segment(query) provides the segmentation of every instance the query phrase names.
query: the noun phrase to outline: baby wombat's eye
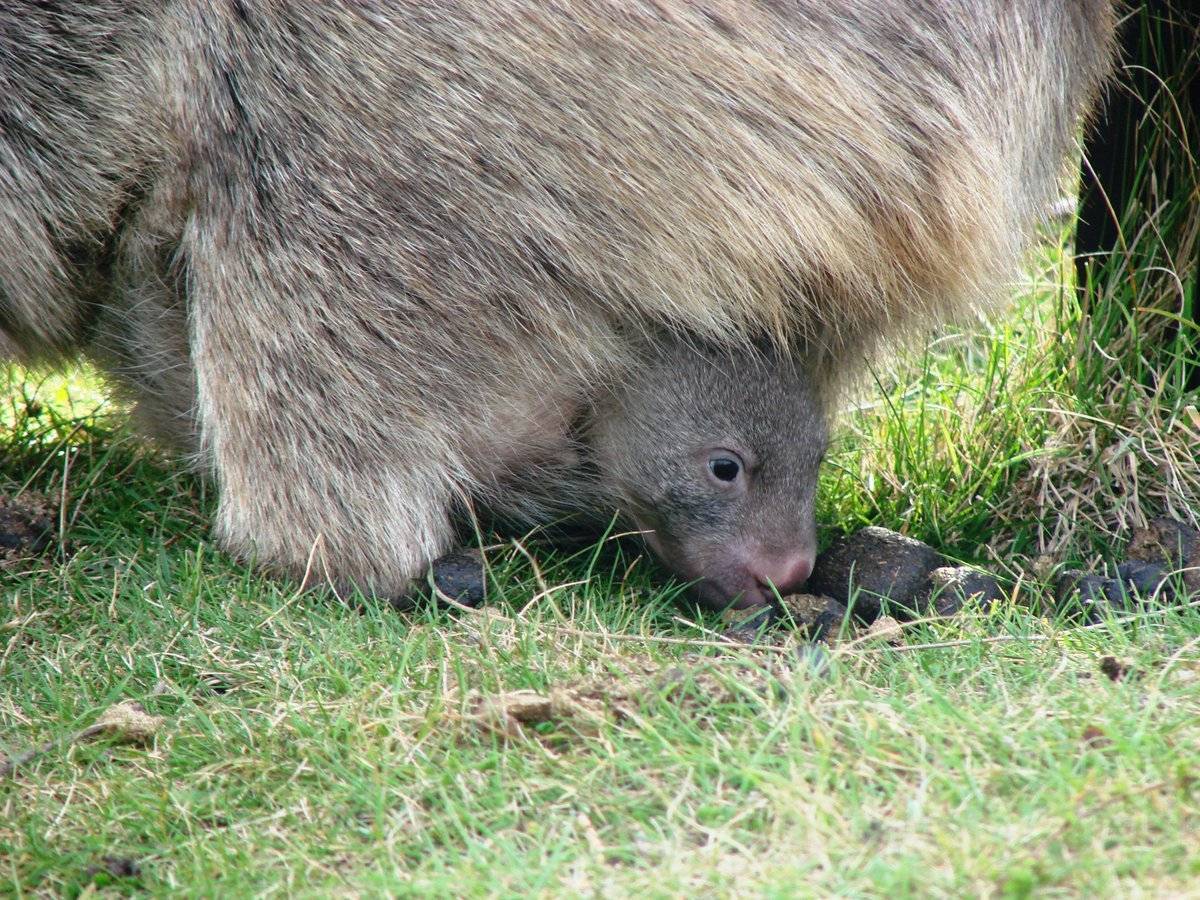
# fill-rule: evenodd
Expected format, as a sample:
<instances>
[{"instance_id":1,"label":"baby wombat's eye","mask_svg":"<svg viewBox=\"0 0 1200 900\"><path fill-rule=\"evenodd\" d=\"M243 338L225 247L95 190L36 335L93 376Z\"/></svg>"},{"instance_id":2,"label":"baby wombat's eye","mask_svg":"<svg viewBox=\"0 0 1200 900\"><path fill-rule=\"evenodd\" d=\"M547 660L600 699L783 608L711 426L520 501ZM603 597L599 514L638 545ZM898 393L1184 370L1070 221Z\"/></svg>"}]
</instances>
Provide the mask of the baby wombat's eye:
<instances>
[{"instance_id":1,"label":"baby wombat's eye","mask_svg":"<svg viewBox=\"0 0 1200 900\"><path fill-rule=\"evenodd\" d=\"M729 483L734 482L739 476L742 470L742 461L732 454L712 455L708 461L708 467L711 474L719 481Z\"/></svg>"}]
</instances>

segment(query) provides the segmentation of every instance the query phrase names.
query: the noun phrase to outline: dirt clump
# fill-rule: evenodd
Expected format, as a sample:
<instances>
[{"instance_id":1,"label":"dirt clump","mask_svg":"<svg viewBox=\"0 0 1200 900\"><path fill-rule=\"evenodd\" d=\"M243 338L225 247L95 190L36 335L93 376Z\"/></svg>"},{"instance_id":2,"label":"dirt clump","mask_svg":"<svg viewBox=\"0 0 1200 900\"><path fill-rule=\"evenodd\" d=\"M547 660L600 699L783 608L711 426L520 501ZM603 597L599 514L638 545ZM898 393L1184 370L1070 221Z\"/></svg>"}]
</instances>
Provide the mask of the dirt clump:
<instances>
[{"instance_id":1,"label":"dirt clump","mask_svg":"<svg viewBox=\"0 0 1200 900\"><path fill-rule=\"evenodd\" d=\"M921 596L927 593L929 574L945 564L943 557L928 544L887 529L871 526L839 539L818 557L807 587L811 593L828 596L851 607L855 617L869 622L879 617L885 599L899 607L913 608Z\"/></svg>"},{"instance_id":2,"label":"dirt clump","mask_svg":"<svg viewBox=\"0 0 1200 900\"><path fill-rule=\"evenodd\" d=\"M475 609L482 605L487 597L486 567L482 551L477 548L458 548L440 557L430 565L423 584L419 583L408 593L392 599L391 606L400 611L407 611L431 596L439 602L450 602Z\"/></svg>"},{"instance_id":3,"label":"dirt clump","mask_svg":"<svg viewBox=\"0 0 1200 900\"><path fill-rule=\"evenodd\" d=\"M50 547L54 529L53 508L48 499L38 494L26 492L15 497L7 494L0 494L0 571L18 569L44 554Z\"/></svg>"},{"instance_id":4,"label":"dirt clump","mask_svg":"<svg viewBox=\"0 0 1200 900\"><path fill-rule=\"evenodd\" d=\"M1128 558L1132 561L1162 565L1169 571L1182 571L1182 583L1191 592L1200 591L1200 531L1190 525L1170 518L1160 517L1150 521L1146 527L1134 530L1127 552Z\"/></svg>"},{"instance_id":5,"label":"dirt clump","mask_svg":"<svg viewBox=\"0 0 1200 900\"><path fill-rule=\"evenodd\" d=\"M928 576L929 591L919 602L917 610L921 615L934 615L945 617L957 614L969 602L985 604L1003 600L1005 595L996 578L991 575L966 566L947 566L934 569Z\"/></svg>"},{"instance_id":6,"label":"dirt clump","mask_svg":"<svg viewBox=\"0 0 1200 900\"><path fill-rule=\"evenodd\" d=\"M1099 669L1110 681L1117 682L1131 678L1135 678L1138 674L1130 665L1109 654L1100 659Z\"/></svg>"}]
</instances>

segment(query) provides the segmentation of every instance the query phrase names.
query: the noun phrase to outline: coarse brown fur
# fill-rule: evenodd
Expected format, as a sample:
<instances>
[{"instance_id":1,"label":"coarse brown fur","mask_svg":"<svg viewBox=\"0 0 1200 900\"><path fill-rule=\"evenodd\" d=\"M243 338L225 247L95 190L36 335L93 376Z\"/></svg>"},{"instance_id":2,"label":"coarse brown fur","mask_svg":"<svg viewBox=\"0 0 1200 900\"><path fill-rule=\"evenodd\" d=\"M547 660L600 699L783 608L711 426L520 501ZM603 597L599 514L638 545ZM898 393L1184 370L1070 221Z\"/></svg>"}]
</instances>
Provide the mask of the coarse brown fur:
<instances>
[{"instance_id":1,"label":"coarse brown fur","mask_svg":"<svg viewBox=\"0 0 1200 900\"><path fill-rule=\"evenodd\" d=\"M1053 194L1080 119L1107 71L1113 11L1105 0L838 0L582 2L338 2L307 4L246 0L17 2L0 7L0 352L29 362L86 353L135 396L142 425L193 454L220 484L217 530L227 547L282 572L299 572L315 544L337 581L392 595L452 542L454 510L478 504L536 512L550 489L521 490L531 471L589 504L628 505L600 470L586 491L576 464L600 415L610 436L630 414L628 391L676 340L701 348L693 374L715 364L733 379L779 352L805 370L775 390L811 383L814 399L877 343L981 302L1009 274L1031 225ZM672 453L713 436L667 432L661 449L627 443L633 453Z\"/></svg>"}]
</instances>

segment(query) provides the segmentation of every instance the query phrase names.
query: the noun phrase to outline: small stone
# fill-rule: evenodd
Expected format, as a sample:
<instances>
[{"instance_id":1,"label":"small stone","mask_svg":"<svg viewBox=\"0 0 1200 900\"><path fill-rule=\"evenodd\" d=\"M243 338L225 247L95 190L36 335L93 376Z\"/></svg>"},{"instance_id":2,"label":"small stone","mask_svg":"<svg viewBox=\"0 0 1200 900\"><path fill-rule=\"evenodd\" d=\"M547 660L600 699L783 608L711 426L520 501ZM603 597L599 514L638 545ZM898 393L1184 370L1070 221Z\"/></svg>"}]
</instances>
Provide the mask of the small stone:
<instances>
[{"instance_id":1,"label":"small stone","mask_svg":"<svg viewBox=\"0 0 1200 900\"><path fill-rule=\"evenodd\" d=\"M847 606L830 597L811 594L793 594L782 597L782 614L811 641L826 641L836 636L847 619Z\"/></svg>"},{"instance_id":2,"label":"small stone","mask_svg":"<svg viewBox=\"0 0 1200 900\"><path fill-rule=\"evenodd\" d=\"M442 556L431 565L429 576L437 592L465 606L476 607L484 602L486 595L486 583L483 553L477 549L459 549Z\"/></svg>"},{"instance_id":3,"label":"small stone","mask_svg":"<svg viewBox=\"0 0 1200 900\"><path fill-rule=\"evenodd\" d=\"M890 616L881 616L870 625L860 639L865 642L883 642L895 646L903 644L903 626L894 618Z\"/></svg>"},{"instance_id":4,"label":"small stone","mask_svg":"<svg viewBox=\"0 0 1200 900\"><path fill-rule=\"evenodd\" d=\"M916 611L922 615L950 616L959 612L967 602L973 600L982 605L1002 600L1005 596L997 579L989 574L964 566L936 568L929 576L930 590Z\"/></svg>"},{"instance_id":5,"label":"small stone","mask_svg":"<svg viewBox=\"0 0 1200 900\"><path fill-rule=\"evenodd\" d=\"M911 609L916 598L927 589L927 579L930 572L944 565L942 556L927 544L884 528L868 527L837 541L819 556L807 586L810 593L827 595L844 604L849 604L854 593L853 614L862 620L871 621L880 615L882 607L881 598L891 601L889 606Z\"/></svg>"}]
</instances>

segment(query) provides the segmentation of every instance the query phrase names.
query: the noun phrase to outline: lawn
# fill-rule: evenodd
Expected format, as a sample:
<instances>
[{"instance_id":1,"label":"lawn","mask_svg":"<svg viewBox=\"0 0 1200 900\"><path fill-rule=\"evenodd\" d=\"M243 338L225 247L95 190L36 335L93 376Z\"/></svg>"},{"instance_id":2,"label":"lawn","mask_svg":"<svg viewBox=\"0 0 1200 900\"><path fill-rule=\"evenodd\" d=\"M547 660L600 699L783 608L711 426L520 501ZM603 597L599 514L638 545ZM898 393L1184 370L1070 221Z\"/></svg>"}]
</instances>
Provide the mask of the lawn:
<instances>
[{"instance_id":1,"label":"lawn","mask_svg":"<svg viewBox=\"0 0 1200 900\"><path fill-rule=\"evenodd\" d=\"M1049 235L1004 312L932 334L926 348L875 369L847 403L822 484L822 539L871 523L895 528L1003 577L1009 600L907 627L900 644L849 639L834 645L826 672L804 660L786 633L753 648L720 646L715 619L691 607L636 550L605 546L565 555L533 539L489 547L493 601L474 614L427 605L411 612L262 579L224 555L210 540L211 489L126 431L120 407L84 369L60 377L13 368L0 381L0 493L46 498L56 535L44 556L0 571L0 754L20 761L0 782L0 891L25 896L102 892L207 895L285 894L905 896L1200 895L1200 608L1153 606L1088 627L1047 601L1054 574L1074 566L1100 571L1119 560L1131 528L1160 513L1193 522L1200 509L1200 401L1162 324L1173 321L1118 284L1084 315L1069 282L1061 236ZM142 729L88 729L126 700L145 707Z\"/></svg>"}]
</instances>

